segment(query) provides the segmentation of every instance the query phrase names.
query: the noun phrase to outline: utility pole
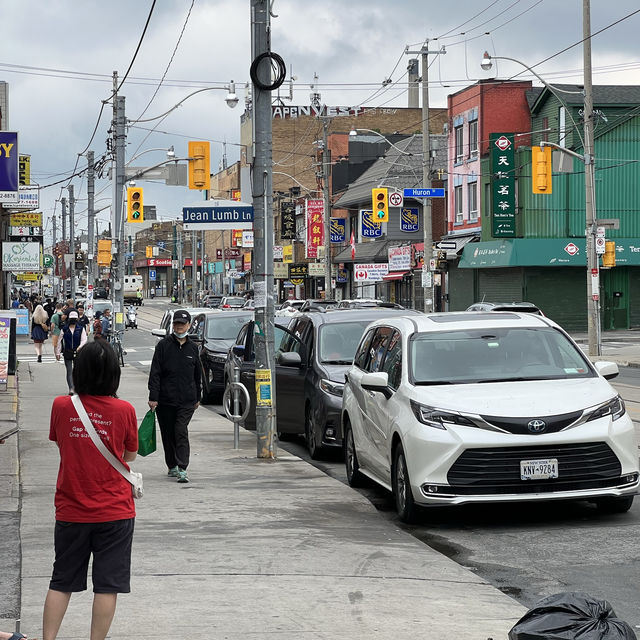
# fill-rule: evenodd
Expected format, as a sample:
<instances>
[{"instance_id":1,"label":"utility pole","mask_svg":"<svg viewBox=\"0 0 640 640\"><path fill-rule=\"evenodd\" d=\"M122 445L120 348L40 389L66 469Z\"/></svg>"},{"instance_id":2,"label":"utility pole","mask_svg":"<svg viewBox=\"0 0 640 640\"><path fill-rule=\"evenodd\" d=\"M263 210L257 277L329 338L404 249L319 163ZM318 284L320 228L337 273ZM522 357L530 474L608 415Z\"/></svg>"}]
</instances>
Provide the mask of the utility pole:
<instances>
[{"instance_id":1,"label":"utility pole","mask_svg":"<svg viewBox=\"0 0 640 640\"><path fill-rule=\"evenodd\" d=\"M87 267L87 284L95 285L94 270L94 265L96 261L97 247L94 234L94 225L95 213L94 206L95 190L94 167L94 151L87 151L88 170L87 175L87 201L88 217L88 244Z\"/></svg>"},{"instance_id":2,"label":"utility pole","mask_svg":"<svg viewBox=\"0 0 640 640\"><path fill-rule=\"evenodd\" d=\"M115 94L118 86L117 72L113 71L114 88L113 107L113 121L112 125L114 157L112 212L113 239L116 240L116 250L111 252L117 257L116 274L113 280L113 289L112 296L115 310L114 323L118 316L118 312L122 313L119 317L123 320L124 302L124 291L123 287L125 271L125 255L123 205L123 192L125 181L125 146L126 142L125 123L125 97ZM115 327L122 330L123 324Z\"/></svg>"},{"instance_id":3,"label":"utility pole","mask_svg":"<svg viewBox=\"0 0 640 640\"><path fill-rule=\"evenodd\" d=\"M430 167L431 163L430 155L429 102L428 71L428 55L445 53L444 49L428 51L428 38L420 51L404 51L408 54L421 54L422 78L422 158L423 180L422 188L431 189ZM423 198L423 242L424 246L423 257L423 272L422 276L424 305L424 313L433 312L433 273L429 269L429 263L433 253L433 243L431 198Z\"/></svg>"},{"instance_id":4,"label":"utility pole","mask_svg":"<svg viewBox=\"0 0 640 640\"><path fill-rule=\"evenodd\" d=\"M181 306L183 303L183 287L182 272L184 263L183 252L183 245L182 240L183 236L183 232L179 230L177 233L178 236L177 241L177 250L178 268L177 272L178 284L178 290L177 301Z\"/></svg>"},{"instance_id":5,"label":"utility pole","mask_svg":"<svg viewBox=\"0 0 640 640\"><path fill-rule=\"evenodd\" d=\"M70 253L72 257L70 269L70 296L75 302L76 293L75 270L75 227L74 210L75 206L74 189L73 183L68 186L69 202L69 227L70 249Z\"/></svg>"},{"instance_id":6,"label":"utility pole","mask_svg":"<svg viewBox=\"0 0 640 640\"><path fill-rule=\"evenodd\" d=\"M323 118L323 189L324 211L324 243L325 253L324 257L325 267L325 298L328 299L331 288L331 244L330 231L331 205L329 192L330 164L330 156L328 148L328 128L331 120L327 118Z\"/></svg>"},{"instance_id":7,"label":"utility pole","mask_svg":"<svg viewBox=\"0 0 640 640\"><path fill-rule=\"evenodd\" d=\"M57 224L55 212L52 218L52 248L53 246L52 253L54 256L53 281L55 284L56 273L58 265L58 255L56 250L57 236ZM55 286L53 289L55 298L58 294L59 293Z\"/></svg>"},{"instance_id":8,"label":"utility pole","mask_svg":"<svg viewBox=\"0 0 640 640\"><path fill-rule=\"evenodd\" d=\"M256 331L255 338L255 357L257 457L271 459L276 457L276 432L274 328L273 230L272 201L273 192L272 177L272 134L271 89L264 89L272 83L270 61L265 59L258 65L253 78L253 131L254 135L253 194L255 242L254 254L256 258L254 291ZM252 61L262 54L270 53L270 0L251 0Z\"/></svg>"},{"instance_id":9,"label":"utility pole","mask_svg":"<svg viewBox=\"0 0 640 640\"><path fill-rule=\"evenodd\" d=\"M595 247L596 224L595 193L595 166L594 143L592 70L591 45L590 0L583 0L583 56L584 78L584 146L585 176L585 198L587 267L588 349L590 357L601 355L600 340L599 260Z\"/></svg>"},{"instance_id":10,"label":"utility pole","mask_svg":"<svg viewBox=\"0 0 640 640\"><path fill-rule=\"evenodd\" d=\"M68 249L66 230L66 198L62 197L61 200L62 229L62 243L63 249L65 253L63 253L63 272L66 276L67 272L66 259L66 254L68 253L69 247ZM66 278L62 278L62 288L63 296L66 300L67 297L66 292Z\"/></svg>"}]
</instances>

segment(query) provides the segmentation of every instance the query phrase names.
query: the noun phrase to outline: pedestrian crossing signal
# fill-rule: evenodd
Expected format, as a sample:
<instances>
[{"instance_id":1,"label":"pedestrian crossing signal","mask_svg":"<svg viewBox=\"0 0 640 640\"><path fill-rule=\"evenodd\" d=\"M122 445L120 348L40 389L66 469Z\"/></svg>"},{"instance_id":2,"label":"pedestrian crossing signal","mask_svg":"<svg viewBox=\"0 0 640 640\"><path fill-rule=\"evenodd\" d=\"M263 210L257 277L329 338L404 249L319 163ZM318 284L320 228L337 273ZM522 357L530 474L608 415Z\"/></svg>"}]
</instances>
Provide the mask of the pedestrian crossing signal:
<instances>
[{"instance_id":1,"label":"pedestrian crossing signal","mask_svg":"<svg viewBox=\"0 0 640 640\"><path fill-rule=\"evenodd\" d=\"M127 222L132 223L140 223L144 221L143 206L143 189L140 187L127 187Z\"/></svg>"}]
</instances>

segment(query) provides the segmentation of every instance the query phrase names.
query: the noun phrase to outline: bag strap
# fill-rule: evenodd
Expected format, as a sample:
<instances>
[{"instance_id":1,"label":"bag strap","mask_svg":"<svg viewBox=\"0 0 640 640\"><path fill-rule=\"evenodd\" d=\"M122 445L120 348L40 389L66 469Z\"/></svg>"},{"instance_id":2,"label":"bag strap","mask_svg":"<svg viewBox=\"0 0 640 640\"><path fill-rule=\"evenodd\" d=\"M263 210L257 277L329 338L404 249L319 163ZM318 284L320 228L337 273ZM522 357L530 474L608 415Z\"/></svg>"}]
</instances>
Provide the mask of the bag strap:
<instances>
[{"instance_id":1,"label":"bag strap","mask_svg":"<svg viewBox=\"0 0 640 640\"><path fill-rule=\"evenodd\" d=\"M87 433L96 447L112 466L129 482L133 485L135 485L134 477L106 446L100 437L90 419L78 395L76 394L72 396L72 402L80 418Z\"/></svg>"}]
</instances>

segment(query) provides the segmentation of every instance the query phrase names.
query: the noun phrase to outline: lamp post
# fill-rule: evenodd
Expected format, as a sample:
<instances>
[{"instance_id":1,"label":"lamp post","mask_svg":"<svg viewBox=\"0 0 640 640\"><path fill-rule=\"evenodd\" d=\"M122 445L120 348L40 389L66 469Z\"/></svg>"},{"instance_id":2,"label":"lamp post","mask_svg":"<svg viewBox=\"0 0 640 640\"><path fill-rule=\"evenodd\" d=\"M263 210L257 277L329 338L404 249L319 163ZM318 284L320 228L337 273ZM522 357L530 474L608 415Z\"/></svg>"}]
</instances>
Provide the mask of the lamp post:
<instances>
[{"instance_id":1,"label":"lamp post","mask_svg":"<svg viewBox=\"0 0 640 640\"><path fill-rule=\"evenodd\" d=\"M511 61L521 65L535 76L564 106L567 113L571 115L570 109L559 93L584 93L584 138L583 143L584 153L582 157L570 150L566 150L554 144L549 145L565 153L581 159L585 166L585 215L586 227L585 232L587 260L587 300L588 322L588 356L597 356L601 355L599 288L599 260L595 248L596 222L595 199L595 172L592 87L589 6L589 0L584 0L583 29L586 33L583 43L584 49L584 92L569 92L557 89L548 83L530 67L517 59L501 56L492 56L485 51L480 67L488 71L492 65L492 59L502 59Z\"/></svg>"}]
</instances>

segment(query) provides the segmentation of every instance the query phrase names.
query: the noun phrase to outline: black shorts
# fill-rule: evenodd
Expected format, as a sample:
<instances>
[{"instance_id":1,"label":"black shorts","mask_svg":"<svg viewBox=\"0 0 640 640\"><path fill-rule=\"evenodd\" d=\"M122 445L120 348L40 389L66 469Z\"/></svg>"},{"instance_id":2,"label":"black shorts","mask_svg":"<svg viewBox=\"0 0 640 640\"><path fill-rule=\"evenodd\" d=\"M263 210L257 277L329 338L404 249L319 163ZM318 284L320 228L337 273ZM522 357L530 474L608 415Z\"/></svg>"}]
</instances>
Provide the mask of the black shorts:
<instances>
[{"instance_id":1,"label":"black shorts","mask_svg":"<svg viewBox=\"0 0 640 640\"><path fill-rule=\"evenodd\" d=\"M93 554L92 573L93 593L130 593L130 571L132 542L135 518L101 523L73 523L56 521L54 538L55 550L55 558L52 577L49 585L52 590L63 592L78 592L87 590L87 576L89 560Z\"/></svg>"}]
</instances>

